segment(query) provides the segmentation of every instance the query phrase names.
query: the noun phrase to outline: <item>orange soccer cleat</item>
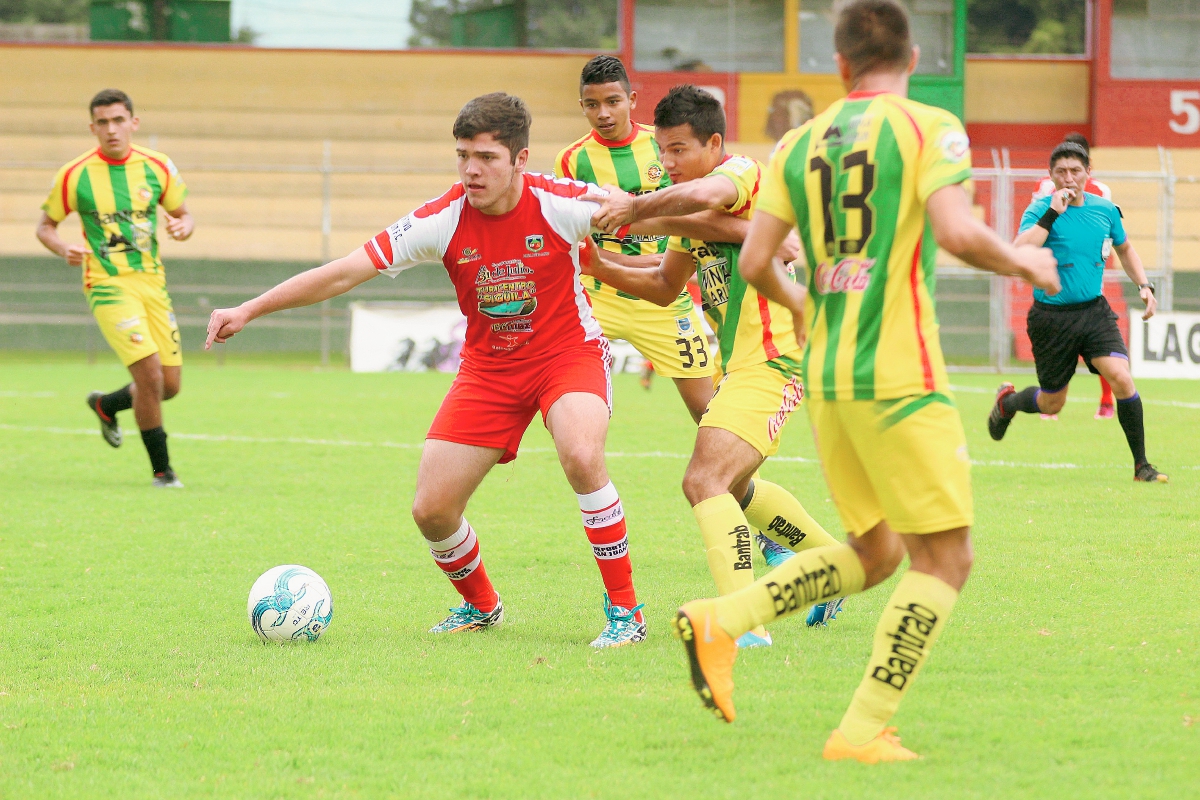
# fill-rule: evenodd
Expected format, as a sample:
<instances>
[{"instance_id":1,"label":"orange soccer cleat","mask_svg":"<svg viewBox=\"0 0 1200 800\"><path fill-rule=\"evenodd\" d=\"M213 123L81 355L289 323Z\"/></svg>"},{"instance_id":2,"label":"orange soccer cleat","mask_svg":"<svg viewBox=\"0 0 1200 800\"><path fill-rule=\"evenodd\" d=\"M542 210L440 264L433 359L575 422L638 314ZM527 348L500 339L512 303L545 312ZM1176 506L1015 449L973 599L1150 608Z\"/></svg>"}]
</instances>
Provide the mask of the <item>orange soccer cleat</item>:
<instances>
[{"instance_id":1,"label":"orange soccer cleat","mask_svg":"<svg viewBox=\"0 0 1200 800\"><path fill-rule=\"evenodd\" d=\"M693 685L705 706L713 710L715 717L731 723L737 715L732 700L733 685L732 670L738 649L736 641L717 623L714 600L697 600L686 604L679 610L672 624L676 634L683 641L689 660Z\"/></svg>"},{"instance_id":2,"label":"orange soccer cleat","mask_svg":"<svg viewBox=\"0 0 1200 800\"><path fill-rule=\"evenodd\" d=\"M848 759L854 759L863 763L872 764L883 762L915 760L921 758L918 754L902 746L895 727L887 727L876 737L863 745L856 746L849 743L839 729L835 729L826 743L823 752L823 757L827 760L834 761Z\"/></svg>"}]
</instances>

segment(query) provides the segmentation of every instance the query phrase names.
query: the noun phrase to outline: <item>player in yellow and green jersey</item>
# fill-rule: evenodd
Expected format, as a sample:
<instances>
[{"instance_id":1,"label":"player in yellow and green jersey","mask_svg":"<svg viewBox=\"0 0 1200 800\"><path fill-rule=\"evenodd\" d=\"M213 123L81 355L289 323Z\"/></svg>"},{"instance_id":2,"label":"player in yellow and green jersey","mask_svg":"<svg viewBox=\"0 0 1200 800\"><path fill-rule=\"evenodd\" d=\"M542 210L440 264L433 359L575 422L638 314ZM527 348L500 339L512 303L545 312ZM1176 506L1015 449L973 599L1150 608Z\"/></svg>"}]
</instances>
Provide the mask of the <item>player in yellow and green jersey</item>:
<instances>
[{"instance_id":1,"label":"player in yellow and green jersey","mask_svg":"<svg viewBox=\"0 0 1200 800\"><path fill-rule=\"evenodd\" d=\"M600 55L588 62L581 72L580 104L593 130L560 152L555 164L556 175L591 183L617 185L623 191L643 195L671 184L660 159L652 127L633 122L630 115L637 101L622 62L614 56ZM666 308L646 301L592 279L583 281L595 316L607 337L628 340L653 366L655 373L673 379L690 413L698 422L711 396L715 366L707 347L706 334L686 288ZM597 234L593 237L609 258L627 266L655 266L661 260L667 241L665 236L618 236Z\"/></svg>"},{"instance_id":2,"label":"player in yellow and green jersey","mask_svg":"<svg viewBox=\"0 0 1200 800\"><path fill-rule=\"evenodd\" d=\"M1054 257L1047 250L1007 245L972 215L967 186L971 172L968 141L960 122L948 112L905 99L909 79L920 53L912 44L906 11L894 0L856 0L840 9L835 30L836 61L849 95L780 140L766 172L740 264L743 279L792 313L807 339L802 368L809 395L809 413L824 471L849 540L800 553L749 587L718 599L692 601L681 608L674 621L689 656L694 684L704 703L729 722L734 718L732 669L742 633L815 603L845 597L880 583L896 570L907 550L911 565L897 585L879 621L869 665L846 713L824 748L825 759L871 762L916 759L887 725L941 633L972 565L969 527L973 519L968 457L962 425L947 383L934 307L935 254L939 245L976 267L1000 274L1019 276L1053 292L1058 289ZM806 290L772 258L794 225L798 228L806 260Z\"/></svg>"},{"instance_id":3,"label":"player in yellow and green jersey","mask_svg":"<svg viewBox=\"0 0 1200 800\"><path fill-rule=\"evenodd\" d=\"M692 274L698 274L706 312L717 333L721 380L704 414L683 487L699 524L710 568L719 593L726 594L753 583L750 525L790 551L836 544L784 488L753 476L764 460L778 450L782 428L801 401L800 352L789 312L748 285L739 272L740 244L673 237L658 269L622 267L604 259L585 268L609 285L659 304L668 305ZM724 148L725 116L716 97L691 85L674 87L655 109L655 136L673 185L649 195L627 195L612 185L593 221L600 230L612 230L636 221L713 210L744 218L751 218L764 167L752 158L727 154ZM741 647L769 644L770 639L760 626L739 635ZM822 607L809 624L828 621L838 608Z\"/></svg>"},{"instance_id":4,"label":"player in yellow and green jersey","mask_svg":"<svg viewBox=\"0 0 1200 800\"><path fill-rule=\"evenodd\" d=\"M182 360L179 330L167 290L156 234L158 205L167 213L165 227L172 238L185 241L192 233L195 224L185 205L186 186L171 160L166 155L131 143L139 121L127 94L106 88L90 101L91 130L100 145L67 163L58 171L36 232L40 242L71 266L82 266L84 292L102 333L133 377L132 383L112 393L93 392L87 399L88 407L99 417L103 439L116 448L123 440L115 415L132 407L154 472L153 486L182 487L170 464L166 434L162 426L161 402L179 393ZM73 211L80 215L86 244L68 244L59 236L58 225Z\"/></svg>"}]
</instances>

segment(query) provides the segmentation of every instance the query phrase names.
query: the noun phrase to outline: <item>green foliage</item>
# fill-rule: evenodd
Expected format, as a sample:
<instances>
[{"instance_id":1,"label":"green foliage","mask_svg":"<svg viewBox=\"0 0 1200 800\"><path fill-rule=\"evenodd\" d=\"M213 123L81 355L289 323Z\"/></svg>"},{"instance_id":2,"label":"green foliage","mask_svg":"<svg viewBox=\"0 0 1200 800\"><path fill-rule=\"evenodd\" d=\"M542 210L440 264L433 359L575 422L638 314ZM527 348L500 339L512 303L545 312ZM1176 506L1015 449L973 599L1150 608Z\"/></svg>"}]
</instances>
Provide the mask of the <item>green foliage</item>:
<instances>
[{"instance_id":1,"label":"green foliage","mask_svg":"<svg viewBox=\"0 0 1200 800\"><path fill-rule=\"evenodd\" d=\"M968 53L983 53L1081 54L1085 51L1086 0L968 0Z\"/></svg>"},{"instance_id":2,"label":"green foliage","mask_svg":"<svg viewBox=\"0 0 1200 800\"><path fill-rule=\"evenodd\" d=\"M467 510L508 611L507 623L492 632L435 638L424 632L458 599L434 565L409 515L421 441L451 377L437 374L354 374L281 361L251 366L234 344L225 368L189 354L183 393L164 408L174 464L188 488L156 491L129 411L121 415L127 441L118 451L104 445L82 399L89 389L122 386L128 375L110 356L91 368L79 357L0 355L0 591L5 615L0 661L0 798L496 798L990 798L1131 798L1180 798L1195 795L1200 699L1196 691L1195 576L1200 573L1196 391L1185 381L1140 381L1151 453L1173 483L1135 486L1118 424L1091 420L1097 383L1079 377L1058 423L1022 415L1002 443L990 441L983 425L998 376L954 376L975 468L975 568L945 632L896 719L905 743L925 757L917 763L871 767L822 761L819 753L861 678L878 616L894 581L852 599L833 627L809 631L797 617L773 624L774 647L742 653L736 665L738 721L726 726L701 709L667 620L680 602L713 592L702 546L679 485L696 430L666 379L643 392L633 376L617 376L608 465L628 515L633 566L650 628L646 643L603 653L586 647L602 626L600 584L575 503L541 422L531 425L521 457L490 474ZM333 625L316 644L297 647L262 646L244 613L248 589L260 572L282 563L304 563L325 577L335 597ZM762 474L792 490L822 524L841 537L802 409Z\"/></svg>"},{"instance_id":3,"label":"green foliage","mask_svg":"<svg viewBox=\"0 0 1200 800\"><path fill-rule=\"evenodd\" d=\"M529 47L549 48L617 49L617 0L524 0ZM409 40L409 46L446 47L451 46L451 19L454 14L506 4L485 0L412 0L409 21L414 31Z\"/></svg>"},{"instance_id":4,"label":"green foliage","mask_svg":"<svg viewBox=\"0 0 1200 800\"><path fill-rule=\"evenodd\" d=\"M89 0L0 0L0 21L18 23L71 23L80 24L87 23Z\"/></svg>"}]
</instances>

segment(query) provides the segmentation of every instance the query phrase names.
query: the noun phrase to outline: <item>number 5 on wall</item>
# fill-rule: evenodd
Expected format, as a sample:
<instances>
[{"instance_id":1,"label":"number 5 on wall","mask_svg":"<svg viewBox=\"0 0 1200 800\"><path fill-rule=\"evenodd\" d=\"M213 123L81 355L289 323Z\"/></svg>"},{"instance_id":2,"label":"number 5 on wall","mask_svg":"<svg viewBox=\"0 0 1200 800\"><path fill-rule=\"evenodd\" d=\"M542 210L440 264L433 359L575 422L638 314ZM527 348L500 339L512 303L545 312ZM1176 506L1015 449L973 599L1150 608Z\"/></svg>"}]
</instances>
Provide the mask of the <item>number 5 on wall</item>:
<instances>
[{"instance_id":1,"label":"number 5 on wall","mask_svg":"<svg viewBox=\"0 0 1200 800\"><path fill-rule=\"evenodd\" d=\"M1171 130L1179 134L1188 135L1197 133L1200 129L1200 107L1195 103L1200 100L1200 91L1178 90L1172 90L1170 96L1170 109L1173 116L1184 115L1184 121L1169 120L1169 126Z\"/></svg>"}]
</instances>

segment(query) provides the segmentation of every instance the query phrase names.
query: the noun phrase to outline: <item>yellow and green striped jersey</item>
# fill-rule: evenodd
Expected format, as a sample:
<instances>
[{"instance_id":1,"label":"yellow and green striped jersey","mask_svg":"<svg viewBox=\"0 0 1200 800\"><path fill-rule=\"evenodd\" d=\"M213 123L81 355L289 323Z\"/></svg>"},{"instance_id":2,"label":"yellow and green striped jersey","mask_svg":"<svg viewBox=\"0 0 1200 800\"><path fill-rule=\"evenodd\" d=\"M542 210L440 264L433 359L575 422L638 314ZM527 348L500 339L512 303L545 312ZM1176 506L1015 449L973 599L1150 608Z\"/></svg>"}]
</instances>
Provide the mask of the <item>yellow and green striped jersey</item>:
<instances>
[{"instance_id":1,"label":"yellow and green striped jersey","mask_svg":"<svg viewBox=\"0 0 1200 800\"><path fill-rule=\"evenodd\" d=\"M696 266L705 312L717 333L720 365L724 372L775 360L797 349L791 314L782 307L762 296L740 276L737 265L741 244L710 242L682 237L670 237L668 250L691 254ZM737 155L727 155L709 175L723 175L733 182L738 191L737 199L724 209L733 215L749 219L754 211L764 170L763 164L755 159Z\"/></svg>"},{"instance_id":2,"label":"yellow and green striped jersey","mask_svg":"<svg viewBox=\"0 0 1200 800\"><path fill-rule=\"evenodd\" d=\"M775 148L756 208L797 226L806 256L808 340L803 360L803 379L808 395L829 400L888 399L949 390L940 340L934 302L936 245L925 207L929 196L942 187L970 181L971 165L968 139L959 120L949 113L887 92L852 93L806 124L788 133Z\"/></svg>"},{"instance_id":3,"label":"yellow and green striped jersey","mask_svg":"<svg viewBox=\"0 0 1200 800\"><path fill-rule=\"evenodd\" d=\"M171 212L183 204L188 190L172 161L164 154L135 145L124 160L116 161L108 158L97 148L65 164L57 173L50 194L42 208L53 221L60 222L75 210L81 217L85 239L93 253L87 257L83 273L85 285L90 285L114 277L137 272L162 275L164 268L159 256L156 232L158 203Z\"/></svg>"},{"instance_id":4,"label":"yellow and green striped jersey","mask_svg":"<svg viewBox=\"0 0 1200 800\"><path fill-rule=\"evenodd\" d=\"M555 162L556 176L602 185L616 185L633 194L645 194L670 185L670 179L659 159L659 152L652 126L633 123L633 130L629 136L619 141L606 140L593 130L561 151ZM619 237L603 234L593 234L597 245L609 251L633 256L663 253L667 242L664 237L630 235ZM626 297L631 296L611 288L592 278L584 278L588 291L604 291Z\"/></svg>"}]
</instances>

